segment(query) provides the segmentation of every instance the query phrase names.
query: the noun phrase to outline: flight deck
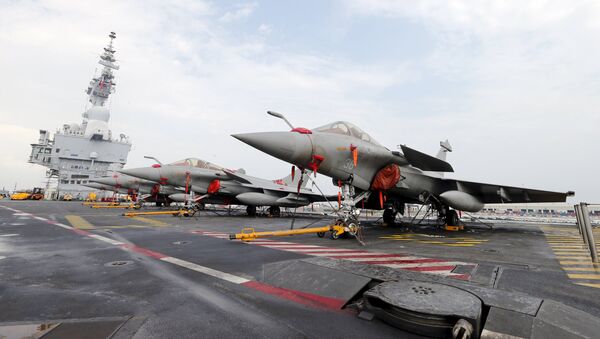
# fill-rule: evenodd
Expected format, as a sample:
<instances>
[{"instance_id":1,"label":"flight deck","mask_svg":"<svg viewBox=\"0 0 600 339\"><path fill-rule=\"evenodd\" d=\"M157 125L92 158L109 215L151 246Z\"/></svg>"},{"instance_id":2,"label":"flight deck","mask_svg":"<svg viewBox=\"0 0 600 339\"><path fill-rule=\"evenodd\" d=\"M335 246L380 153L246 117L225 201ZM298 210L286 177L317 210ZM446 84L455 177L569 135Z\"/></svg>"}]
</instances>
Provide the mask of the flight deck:
<instances>
[{"instance_id":1,"label":"flight deck","mask_svg":"<svg viewBox=\"0 0 600 339\"><path fill-rule=\"evenodd\" d=\"M77 202L27 201L1 201L0 206L0 290L3 306L0 315L0 334L10 338L36 334L45 338L76 337L83 332L92 338L243 337L420 337L414 331L406 332L378 313L382 307L373 306L373 295L384 291L383 283L420 284L412 289L426 292L441 286L471 293L482 301L482 315L472 325L481 337L497 333L525 337L541 337L550 330L585 337L600 326L594 315L600 314L600 269L591 264L573 225L510 224L494 223L492 228L480 223L466 223L465 231L449 232L430 226L409 227L405 226L383 227L377 218L362 219L364 247L353 238L335 240L310 234L285 237L259 239L249 242L229 239L229 235L247 227L266 231L327 225L331 218L318 215L274 218L258 216L251 219L240 212L223 209L208 209L188 218L163 215L125 217L115 209L94 209ZM443 301L444 289L439 289L436 310L453 305ZM567 321L561 314L578 315Z\"/></svg>"}]
</instances>

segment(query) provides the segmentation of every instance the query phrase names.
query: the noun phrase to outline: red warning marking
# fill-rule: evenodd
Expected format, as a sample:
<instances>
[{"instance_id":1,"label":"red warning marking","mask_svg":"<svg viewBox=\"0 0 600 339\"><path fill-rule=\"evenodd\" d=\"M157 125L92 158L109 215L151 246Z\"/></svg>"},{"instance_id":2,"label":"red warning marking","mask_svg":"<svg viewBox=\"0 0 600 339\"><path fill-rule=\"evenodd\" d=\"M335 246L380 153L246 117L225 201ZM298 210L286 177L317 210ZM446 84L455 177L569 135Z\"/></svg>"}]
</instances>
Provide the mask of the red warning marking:
<instances>
[{"instance_id":1,"label":"red warning marking","mask_svg":"<svg viewBox=\"0 0 600 339\"><path fill-rule=\"evenodd\" d=\"M331 249L333 250L324 249L326 250L320 249L316 249L315 247L314 251L303 251L300 253L307 254L319 254L330 253L334 254L341 253L367 253L366 251L346 250L339 250Z\"/></svg>"},{"instance_id":2,"label":"red warning marking","mask_svg":"<svg viewBox=\"0 0 600 339\"><path fill-rule=\"evenodd\" d=\"M418 267L412 267L402 268L406 270L417 271L447 271L452 270L457 266L451 265L453 266L438 266Z\"/></svg>"},{"instance_id":3,"label":"red warning marking","mask_svg":"<svg viewBox=\"0 0 600 339\"><path fill-rule=\"evenodd\" d=\"M388 264L408 264L429 263L443 263L449 261L447 260L428 258L422 258L422 259L400 260L392 260L381 262L383 261L361 261L362 263L369 264L383 264L381 263Z\"/></svg>"},{"instance_id":4,"label":"red warning marking","mask_svg":"<svg viewBox=\"0 0 600 339\"><path fill-rule=\"evenodd\" d=\"M121 246L123 247L122 248L154 258L159 259L166 257L168 256L158 252L156 252L140 247L134 245L126 244Z\"/></svg>"},{"instance_id":5,"label":"red warning marking","mask_svg":"<svg viewBox=\"0 0 600 339\"><path fill-rule=\"evenodd\" d=\"M298 303L308 306L317 307L333 310L341 310L341 307L345 304L344 300L322 296L314 294L283 288L273 286L256 281L249 281L241 285L269 294Z\"/></svg>"},{"instance_id":6,"label":"red warning marking","mask_svg":"<svg viewBox=\"0 0 600 339\"><path fill-rule=\"evenodd\" d=\"M82 235L86 235L86 236L90 234L91 233L80 229L74 228L71 229L71 230L76 233Z\"/></svg>"},{"instance_id":7,"label":"red warning marking","mask_svg":"<svg viewBox=\"0 0 600 339\"><path fill-rule=\"evenodd\" d=\"M342 259L363 258L386 258L405 257L410 255L402 254L369 254L367 255L344 255L336 256L338 255L333 255L330 257L334 257L337 259Z\"/></svg>"}]
</instances>

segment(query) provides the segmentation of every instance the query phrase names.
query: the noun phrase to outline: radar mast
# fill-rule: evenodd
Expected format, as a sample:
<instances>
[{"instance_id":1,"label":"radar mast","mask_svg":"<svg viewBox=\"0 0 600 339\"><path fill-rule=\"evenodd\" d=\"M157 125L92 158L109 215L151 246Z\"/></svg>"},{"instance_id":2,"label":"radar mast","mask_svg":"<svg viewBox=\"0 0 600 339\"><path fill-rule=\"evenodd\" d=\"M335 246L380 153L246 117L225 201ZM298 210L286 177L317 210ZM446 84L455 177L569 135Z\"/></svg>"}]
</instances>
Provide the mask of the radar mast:
<instances>
[{"instance_id":1,"label":"radar mast","mask_svg":"<svg viewBox=\"0 0 600 339\"><path fill-rule=\"evenodd\" d=\"M94 106L104 106L109 96L114 90L115 84L114 79L113 70L118 70L119 66L116 64L116 60L114 56L116 52L113 47L113 40L116 39L116 32L110 32L109 36L110 40L109 44L104 48L104 52L100 56L100 60L97 62L103 66L100 76L96 77L91 80L86 92L89 96L89 101Z\"/></svg>"}]
</instances>

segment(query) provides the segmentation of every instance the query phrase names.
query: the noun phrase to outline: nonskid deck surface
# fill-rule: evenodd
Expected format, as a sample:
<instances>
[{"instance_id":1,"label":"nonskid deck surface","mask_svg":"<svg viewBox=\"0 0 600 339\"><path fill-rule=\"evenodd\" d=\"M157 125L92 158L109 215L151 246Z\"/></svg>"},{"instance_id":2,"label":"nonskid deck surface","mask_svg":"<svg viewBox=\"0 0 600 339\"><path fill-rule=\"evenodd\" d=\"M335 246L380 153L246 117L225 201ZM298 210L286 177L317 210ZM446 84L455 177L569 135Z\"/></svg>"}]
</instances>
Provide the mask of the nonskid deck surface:
<instances>
[{"instance_id":1,"label":"nonskid deck surface","mask_svg":"<svg viewBox=\"0 0 600 339\"><path fill-rule=\"evenodd\" d=\"M514 224L506 225L496 224L493 230L474 226L462 232L444 232L431 228L381 227L366 221L365 246L352 239L335 240L309 235L258 240L248 244L227 239L227 235L248 226L260 230L276 230L329 224L330 218L251 218L219 212L201 212L198 217L186 218L159 216L124 217L114 210L91 209L76 202L6 202L0 202L0 298L4 306L0 316L0 325L23 326L33 324L88 322L127 338L135 333L145 337L239 336L274 337L331 336L331 328L336 330L336 336L398 336L399 330L377 320L361 321L351 311L339 309L343 303L334 297L312 295L267 284L261 281L264 264L314 257L332 258L355 263L423 273L509 291L522 292L540 298L549 298L593 314L600 314L600 273L586 259L576 240L576 229L560 226ZM0 327L4 331L15 327Z\"/></svg>"}]
</instances>

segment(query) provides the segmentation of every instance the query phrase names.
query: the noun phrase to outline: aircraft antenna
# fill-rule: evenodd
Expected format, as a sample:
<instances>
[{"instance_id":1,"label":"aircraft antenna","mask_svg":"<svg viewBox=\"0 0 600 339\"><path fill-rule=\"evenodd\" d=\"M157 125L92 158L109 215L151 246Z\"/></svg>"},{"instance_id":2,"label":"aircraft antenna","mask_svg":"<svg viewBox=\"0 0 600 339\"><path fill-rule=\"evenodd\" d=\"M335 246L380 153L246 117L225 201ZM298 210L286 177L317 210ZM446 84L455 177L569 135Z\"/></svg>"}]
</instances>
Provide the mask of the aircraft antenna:
<instances>
[{"instance_id":1,"label":"aircraft antenna","mask_svg":"<svg viewBox=\"0 0 600 339\"><path fill-rule=\"evenodd\" d=\"M151 156L144 156L144 158L149 159L151 159L155 161L160 165L164 165L156 158Z\"/></svg>"},{"instance_id":2,"label":"aircraft antenna","mask_svg":"<svg viewBox=\"0 0 600 339\"><path fill-rule=\"evenodd\" d=\"M267 111L267 115L268 114L272 116L276 117L285 121L288 126L292 129L294 129L294 127L286 118L283 114L277 112L271 111Z\"/></svg>"}]
</instances>

